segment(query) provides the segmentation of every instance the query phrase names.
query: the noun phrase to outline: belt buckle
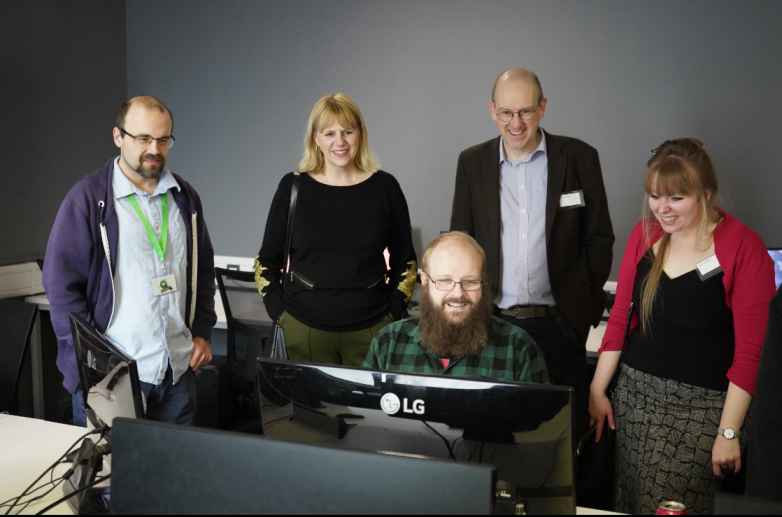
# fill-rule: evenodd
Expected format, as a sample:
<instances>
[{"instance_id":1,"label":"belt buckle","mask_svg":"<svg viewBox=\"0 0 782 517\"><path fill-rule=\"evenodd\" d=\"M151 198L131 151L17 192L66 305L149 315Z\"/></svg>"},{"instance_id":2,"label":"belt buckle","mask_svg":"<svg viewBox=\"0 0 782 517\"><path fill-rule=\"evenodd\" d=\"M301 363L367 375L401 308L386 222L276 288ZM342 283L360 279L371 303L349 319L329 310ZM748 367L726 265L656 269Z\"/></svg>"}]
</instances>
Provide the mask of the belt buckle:
<instances>
[{"instance_id":1,"label":"belt buckle","mask_svg":"<svg viewBox=\"0 0 782 517\"><path fill-rule=\"evenodd\" d=\"M503 310L502 312L507 315L517 319L524 319L544 317L548 316L551 310L546 306L525 306L517 305Z\"/></svg>"}]
</instances>

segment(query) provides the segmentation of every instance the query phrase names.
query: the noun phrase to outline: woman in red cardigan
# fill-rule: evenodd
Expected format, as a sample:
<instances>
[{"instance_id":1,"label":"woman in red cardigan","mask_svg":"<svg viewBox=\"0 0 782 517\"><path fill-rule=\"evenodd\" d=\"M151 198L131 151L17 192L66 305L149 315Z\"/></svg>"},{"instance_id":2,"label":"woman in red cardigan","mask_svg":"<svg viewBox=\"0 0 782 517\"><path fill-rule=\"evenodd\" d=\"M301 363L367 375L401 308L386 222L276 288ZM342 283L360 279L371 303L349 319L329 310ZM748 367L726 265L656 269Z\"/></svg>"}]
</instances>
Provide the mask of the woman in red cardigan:
<instances>
[{"instance_id":1,"label":"woman in red cardigan","mask_svg":"<svg viewBox=\"0 0 782 517\"><path fill-rule=\"evenodd\" d=\"M599 442L606 422L617 434L615 510L628 513L653 513L661 500L677 500L686 504L689 513L711 513L715 478L741 470L740 438L743 422L753 394L770 301L774 294L774 268L760 237L718 206L717 181L710 158L699 140L683 138L663 142L647 163L645 216L632 231L621 265L616 296L600 351L596 372L590 388L589 412ZM618 368L618 374L611 401L605 393Z\"/></svg>"}]
</instances>

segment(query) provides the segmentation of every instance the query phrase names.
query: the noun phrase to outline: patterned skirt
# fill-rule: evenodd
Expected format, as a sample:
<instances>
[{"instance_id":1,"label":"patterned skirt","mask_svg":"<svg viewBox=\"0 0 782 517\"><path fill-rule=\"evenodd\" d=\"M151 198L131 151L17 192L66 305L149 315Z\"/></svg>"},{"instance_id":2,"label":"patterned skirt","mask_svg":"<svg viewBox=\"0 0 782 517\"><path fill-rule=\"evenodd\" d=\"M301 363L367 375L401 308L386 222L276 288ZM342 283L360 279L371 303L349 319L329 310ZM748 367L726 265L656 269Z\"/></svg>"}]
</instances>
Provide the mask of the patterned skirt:
<instances>
[{"instance_id":1,"label":"patterned skirt","mask_svg":"<svg viewBox=\"0 0 782 517\"><path fill-rule=\"evenodd\" d=\"M653 514L661 500L674 500L686 504L688 514L713 513L713 498L717 483L711 469L711 454L727 392L704 388L648 374L622 364L612 399L617 428L615 504L615 511L634 514Z\"/></svg>"}]
</instances>

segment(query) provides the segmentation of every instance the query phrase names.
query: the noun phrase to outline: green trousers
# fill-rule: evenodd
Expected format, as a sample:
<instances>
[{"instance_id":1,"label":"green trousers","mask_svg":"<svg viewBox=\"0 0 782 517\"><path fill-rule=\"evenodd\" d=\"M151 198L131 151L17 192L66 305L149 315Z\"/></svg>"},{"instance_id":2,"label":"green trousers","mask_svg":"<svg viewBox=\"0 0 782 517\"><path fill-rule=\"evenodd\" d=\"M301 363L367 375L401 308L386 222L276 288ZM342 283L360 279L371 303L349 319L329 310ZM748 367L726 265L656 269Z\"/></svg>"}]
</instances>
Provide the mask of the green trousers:
<instances>
[{"instance_id":1,"label":"green trousers","mask_svg":"<svg viewBox=\"0 0 782 517\"><path fill-rule=\"evenodd\" d=\"M372 326L367 328L349 331L325 331L310 327L295 318L286 311L280 316L279 323L282 328L287 349L288 359L292 361L303 361L359 367L363 364L372 339L377 332L392 321L392 317L388 315Z\"/></svg>"}]
</instances>

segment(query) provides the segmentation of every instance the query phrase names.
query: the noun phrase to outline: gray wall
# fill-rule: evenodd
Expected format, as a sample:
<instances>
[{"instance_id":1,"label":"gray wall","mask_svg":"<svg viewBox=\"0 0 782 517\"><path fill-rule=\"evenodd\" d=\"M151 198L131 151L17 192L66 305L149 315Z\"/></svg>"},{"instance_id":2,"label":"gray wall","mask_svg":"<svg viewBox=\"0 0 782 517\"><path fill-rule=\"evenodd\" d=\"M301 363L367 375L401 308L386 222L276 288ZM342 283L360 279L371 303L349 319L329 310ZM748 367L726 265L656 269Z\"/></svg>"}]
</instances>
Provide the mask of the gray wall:
<instances>
[{"instance_id":1,"label":"gray wall","mask_svg":"<svg viewBox=\"0 0 782 517\"><path fill-rule=\"evenodd\" d=\"M702 138L713 153L726 207L758 231L768 243L782 245L782 232L776 210L782 187L777 139L780 116L782 11L777 1L524 1L369 1L363 0L271 2L186 0L152 2L129 0L127 8L128 94L152 93L161 96L174 109L177 141L169 162L194 183L203 197L217 253L250 256L256 254L271 199L281 174L292 169L300 156L305 120L314 101L324 93L343 89L358 101L368 122L370 142L385 167L399 179L407 196L413 221L424 243L448 226L456 160L460 150L497 134L487 112L487 99L494 76L505 67L521 64L539 72L549 103L543 126L552 132L578 137L594 145L600 152L617 239L615 254L621 254L627 234L640 213L643 168L651 148L668 137L691 135Z\"/></svg>"}]
</instances>

